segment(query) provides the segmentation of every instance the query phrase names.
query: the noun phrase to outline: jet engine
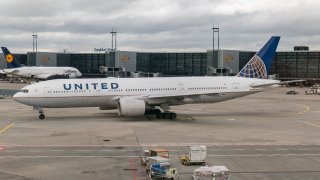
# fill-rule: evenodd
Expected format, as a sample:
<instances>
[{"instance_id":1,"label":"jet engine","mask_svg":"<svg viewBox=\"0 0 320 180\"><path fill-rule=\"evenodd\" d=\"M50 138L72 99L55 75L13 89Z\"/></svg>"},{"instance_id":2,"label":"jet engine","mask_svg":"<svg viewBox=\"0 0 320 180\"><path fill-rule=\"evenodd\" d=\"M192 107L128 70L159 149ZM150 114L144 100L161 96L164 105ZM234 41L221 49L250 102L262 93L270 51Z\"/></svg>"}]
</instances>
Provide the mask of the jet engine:
<instances>
[{"instance_id":1,"label":"jet engine","mask_svg":"<svg viewBox=\"0 0 320 180\"><path fill-rule=\"evenodd\" d=\"M144 100L136 99L128 97L122 97L124 98L120 98L118 102L118 115L121 116L140 116L145 114L146 106Z\"/></svg>"}]
</instances>

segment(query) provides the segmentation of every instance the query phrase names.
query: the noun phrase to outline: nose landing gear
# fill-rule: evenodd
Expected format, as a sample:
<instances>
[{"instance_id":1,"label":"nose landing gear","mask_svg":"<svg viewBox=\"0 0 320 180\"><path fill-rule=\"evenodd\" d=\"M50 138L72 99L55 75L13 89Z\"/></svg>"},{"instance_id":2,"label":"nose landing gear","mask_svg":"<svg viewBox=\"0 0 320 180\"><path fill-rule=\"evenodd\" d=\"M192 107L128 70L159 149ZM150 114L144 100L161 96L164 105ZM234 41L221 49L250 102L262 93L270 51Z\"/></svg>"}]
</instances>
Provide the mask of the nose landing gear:
<instances>
[{"instance_id":1,"label":"nose landing gear","mask_svg":"<svg viewBox=\"0 0 320 180\"><path fill-rule=\"evenodd\" d=\"M39 119L44 119L45 117L45 115L44 114L40 114L39 117Z\"/></svg>"},{"instance_id":2,"label":"nose landing gear","mask_svg":"<svg viewBox=\"0 0 320 180\"><path fill-rule=\"evenodd\" d=\"M34 107L34 109L39 111L39 119L44 119L45 117L43 108L38 107Z\"/></svg>"}]
</instances>

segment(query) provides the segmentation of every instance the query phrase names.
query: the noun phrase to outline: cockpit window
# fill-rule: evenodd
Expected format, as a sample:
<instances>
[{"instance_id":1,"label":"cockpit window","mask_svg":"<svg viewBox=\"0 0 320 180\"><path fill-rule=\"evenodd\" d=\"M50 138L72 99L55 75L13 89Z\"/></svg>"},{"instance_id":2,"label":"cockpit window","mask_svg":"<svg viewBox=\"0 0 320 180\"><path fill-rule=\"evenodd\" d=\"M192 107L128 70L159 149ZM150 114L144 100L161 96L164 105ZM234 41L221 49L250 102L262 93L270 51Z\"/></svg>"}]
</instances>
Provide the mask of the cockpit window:
<instances>
[{"instance_id":1,"label":"cockpit window","mask_svg":"<svg viewBox=\"0 0 320 180\"><path fill-rule=\"evenodd\" d=\"M23 89L22 92L24 93L28 93L28 89Z\"/></svg>"}]
</instances>

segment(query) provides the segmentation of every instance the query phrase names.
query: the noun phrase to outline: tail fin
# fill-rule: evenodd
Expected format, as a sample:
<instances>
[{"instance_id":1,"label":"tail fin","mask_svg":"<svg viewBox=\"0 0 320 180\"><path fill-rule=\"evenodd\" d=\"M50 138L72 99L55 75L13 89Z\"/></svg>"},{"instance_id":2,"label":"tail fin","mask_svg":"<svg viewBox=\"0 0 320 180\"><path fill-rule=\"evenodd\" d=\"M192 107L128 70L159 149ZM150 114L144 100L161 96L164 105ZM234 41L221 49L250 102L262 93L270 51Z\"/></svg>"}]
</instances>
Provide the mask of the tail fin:
<instances>
[{"instance_id":1,"label":"tail fin","mask_svg":"<svg viewBox=\"0 0 320 180\"><path fill-rule=\"evenodd\" d=\"M1 47L2 50L6 60L9 65L10 68L14 68L21 67L19 63L15 60L13 56L10 52L6 47Z\"/></svg>"},{"instance_id":2,"label":"tail fin","mask_svg":"<svg viewBox=\"0 0 320 180\"><path fill-rule=\"evenodd\" d=\"M237 75L238 77L257 78L266 79L274 56L279 42L280 38L279 36L272 36L269 40L263 47L264 48L260 49L244 67Z\"/></svg>"}]
</instances>

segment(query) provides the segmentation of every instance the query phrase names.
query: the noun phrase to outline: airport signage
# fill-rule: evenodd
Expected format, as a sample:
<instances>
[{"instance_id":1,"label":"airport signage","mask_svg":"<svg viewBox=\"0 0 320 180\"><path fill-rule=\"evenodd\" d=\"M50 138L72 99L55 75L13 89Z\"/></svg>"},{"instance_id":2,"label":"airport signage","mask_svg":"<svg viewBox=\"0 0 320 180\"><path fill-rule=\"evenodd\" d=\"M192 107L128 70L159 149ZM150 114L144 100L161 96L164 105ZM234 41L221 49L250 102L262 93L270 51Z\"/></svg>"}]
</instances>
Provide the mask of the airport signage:
<instances>
[{"instance_id":1,"label":"airport signage","mask_svg":"<svg viewBox=\"0 0 320 180\"><path fill-rule=\"evenodd\" d=\"M94 48L94 52L106 52L108 50L105 48Z\"/></svg>"}]
</instances>

